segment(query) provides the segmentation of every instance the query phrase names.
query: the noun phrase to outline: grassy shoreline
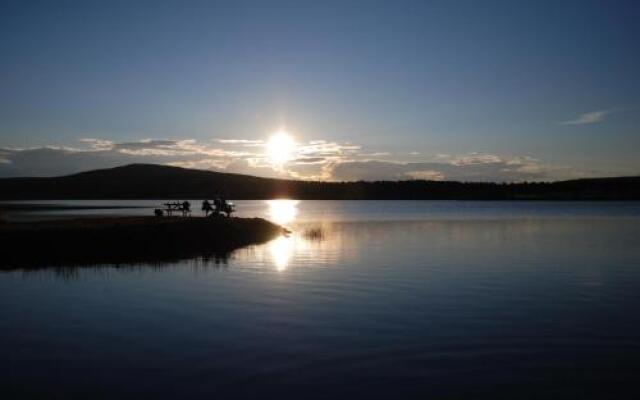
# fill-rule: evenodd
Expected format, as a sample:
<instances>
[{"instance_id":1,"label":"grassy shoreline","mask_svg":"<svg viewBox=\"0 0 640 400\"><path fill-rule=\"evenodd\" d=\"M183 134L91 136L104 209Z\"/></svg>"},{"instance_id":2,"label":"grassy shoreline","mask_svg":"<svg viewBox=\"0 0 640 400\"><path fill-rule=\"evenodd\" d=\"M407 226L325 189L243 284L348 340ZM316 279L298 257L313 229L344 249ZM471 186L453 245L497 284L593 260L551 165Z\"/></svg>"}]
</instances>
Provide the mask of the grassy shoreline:
<instances>
[{"instance_id":1,"label":"grassy shoreline","mask_svg":"<svg viewBox=\"0 0 640 400\"><path fill-rule=\"evenodd\" d=\"M14 223L0 223L0 269L5 270L21 268L40 268L50 266L112 264L129 264L147 262L166 262L195 257L223 257L238 248L267 241L285 232L284 228L261 218L215 218L193 217L186 218L174 217L157 218L153 217L101 217Z\"/></svg>"}]
</instances>

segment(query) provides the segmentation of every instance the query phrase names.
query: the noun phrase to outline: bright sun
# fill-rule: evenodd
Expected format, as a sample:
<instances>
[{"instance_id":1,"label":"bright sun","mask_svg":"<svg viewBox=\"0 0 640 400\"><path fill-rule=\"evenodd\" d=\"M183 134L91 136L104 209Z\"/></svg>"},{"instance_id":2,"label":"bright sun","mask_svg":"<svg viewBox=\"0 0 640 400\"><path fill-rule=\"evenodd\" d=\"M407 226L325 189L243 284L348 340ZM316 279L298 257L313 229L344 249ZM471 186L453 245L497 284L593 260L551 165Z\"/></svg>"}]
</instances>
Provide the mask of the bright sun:
<instances>
[{"instance_id":1,"label":"bright sun","mask_svg":"<svg viewBox=\"0 0 640 400\"><path fill-rule=\"evenodd\" d=\"M270 137L267 143L267 153L272 163L277 165L281 165L287 162L293 158L296 147L296 144L294 140L290 135L283 131L279 131Z\"/></svg>"}]
</instances>

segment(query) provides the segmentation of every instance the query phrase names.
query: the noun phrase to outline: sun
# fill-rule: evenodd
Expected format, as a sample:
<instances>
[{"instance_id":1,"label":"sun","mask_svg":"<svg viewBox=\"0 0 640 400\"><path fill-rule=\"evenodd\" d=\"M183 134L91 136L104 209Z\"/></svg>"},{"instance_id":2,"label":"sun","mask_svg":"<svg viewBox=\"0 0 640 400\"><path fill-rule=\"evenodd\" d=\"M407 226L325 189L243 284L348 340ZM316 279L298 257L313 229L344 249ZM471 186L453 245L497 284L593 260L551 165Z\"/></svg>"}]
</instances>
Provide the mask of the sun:
<instances>
[{"instance_id":1,"label":"sun","mask_svg":"<svg viewBox=\"0 0 640 400\"><path fill-rule=\"evenodd\" d=\"M289 134L284 131L280 131L273 134L269 139L267 143L267 154L272 163L276 165L280 165L284 164L293 158L296 148L296 144L293 138Z\"/></svg>"}]
</instances>

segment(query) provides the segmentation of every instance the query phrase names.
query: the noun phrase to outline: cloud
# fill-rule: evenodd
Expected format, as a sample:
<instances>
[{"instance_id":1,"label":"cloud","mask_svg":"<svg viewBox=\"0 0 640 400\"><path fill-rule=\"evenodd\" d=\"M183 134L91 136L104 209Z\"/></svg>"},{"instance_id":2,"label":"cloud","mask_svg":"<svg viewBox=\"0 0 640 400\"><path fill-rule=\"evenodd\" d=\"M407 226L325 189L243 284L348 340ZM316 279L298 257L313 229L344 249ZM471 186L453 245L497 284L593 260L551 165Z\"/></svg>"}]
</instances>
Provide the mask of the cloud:
<instances>
[{"instance_id":1,"label":"cloud","mask_svg":"<svg viewBox=\"0 0 640 400\"><path fill-rule=\"evenodd\" d=\"M218 149L204 144L199 144L192 140L154 140L150 139L137 141L116 143L108 140L86 138L79 141L85 147L56 147L50 146L22 149L0 149L0 157L9 162L0 164L0 176L52 176L69 174L93 169L113 167L133 163L150 163L167 164L188 163L224 166L245 153L235 151Z\"/></svg>"},{"instance_id":2,"label":"cloud","mask_svg":"<svg viewBox=\"0 0 640 400\"><path fill-rule=\"evenodd\" d=\"M346 143L330 142L322 140L316 140L305 144L299 145L296 150L299 156L303 157L307 156L320 157L341 157L358 153L361 149L361 146Z\"/></svg>"},{"instance_id":3,"label":"cloud","mask_svg":"<svg viewBox=\"0 0 640 400\"><path fill-rule=\"evenodd\" d=\"M217 142L222 144L241 145L245 146L246 147L254 147L264 145L264 141L262 140L237 139L218 139Z\"/></svg>"},{"instance_id":4,"label":"cloud","mask_svg":"<svg viewBox=\"0 0 640 400\"><path fill-rule=\"evenodd\" d=\"M77 147L48 146L22 149L0 148L0 176L53 176L70 174L93 169L113 167L133 163L152 163L248 174L270 177L307 179L321 179L326 176L322 172L326 164L344 160L358 151L360 147L352 144L326 141L315 141L299 144L296 149L293 160L283 168L274 166L266 153L265 143L259 140L237 139L221 139L211 142L200 142L190 139L148 139L118 142L97 138L81 138Z\"/></svg>"},{"instance_id":5,"label":"cloud","mask_svg":"<svg viewBox=\"0 0 640 400\"><path fill-rule=\"evenodd\" d=\"M290 178L292 177L287 171L279 169L275 169L269 165L262 163L262 160L249 158L250 159L239 159L232 162L225 167L224 171L227 172L249 175L253 175L270 178Z\"/></svg>"},{"instance_id":6,"label":"cloud","mask_svg":"<svg viewBox=\"0 0 640 400\"><path fill-rule=\"evenodd\" d=\"M487 164L493 164L500 163L504 160L499 156L491 154L477 153L472 153L463 156L455 157L451 162L451 164L458 166L480 165Z\"/></svg>"},{"instance_id":7,"label":"cloud","mask_svg":"<svg viewBox=\"0 0 640 400\"><path fill-rule=\"evenodd\" d=\"M430 170L418 170L414 171L409 171L404 174L411 179L422 180L427 180L440 181L445 180L445 176L442 171Z\"/></svg>"},{"instance_id":8,"label":"cloud","mask_svg":"<svg viewBox=\"0 0 640 400\"><path fill-rule=\"evenodd\" d=\"M190 139L151 139L117 142L96 138L80 139L78 147L49 146L23 149L0 148L0 176L58 176L94 169L107 168L134 163L151 163L253 175L266 177L338 181L367 180L406 180L410 179L480 181L507 181L546 180L576 177L576 170L548 165L534 158L526 156L508 156L478 152L459 155L437 154L428 161L418 161L415 156L402 160L393 159L390 152L366 152L360 145L319 140L298 144L291 162L278 166L272 165L263 142L235 139L225 141L200 142Z\"/></svg>"},{"instance_id":9,"label":"cloud","mask_svg":"<svg viewBox=\"0 0 640 400\"><path fill-rule=\"evenodd\" d=\"M575 119L562 122L563 125L581 125L598 123L604 120L604 118L611 112L603 110L599 110L601 111L596 111L584 113L580 115Z\"/></svg>"},{"instance_id":10,"label":"cloud","mask_svg":"<svg viewBox=\"0 0 640 400\"><path fill-rule=\"evenodd\" d=\"M450 155L446 161L428 162L410 162L406 163L385 161L353 161L338 163L331 166L329 173L331 180L341 181L362 180L403 180L418 179L435 180L516 182L546 180L575 177L576 172L568 168L547 165L534 158L523 156L507 157L490 154L472 153L456 157Z\"/></svg>"},{"instance_id":11,"label":"cloud","mask_svg":"<svg viewBox=\"0 0 640 400\"><path fill-rule=\"evenodd\" d=\"M301 157L294 160L293 159L293 163L300 164L311 164L324 163L327 159L323 157Z\"/></svg>"}]
</instances>

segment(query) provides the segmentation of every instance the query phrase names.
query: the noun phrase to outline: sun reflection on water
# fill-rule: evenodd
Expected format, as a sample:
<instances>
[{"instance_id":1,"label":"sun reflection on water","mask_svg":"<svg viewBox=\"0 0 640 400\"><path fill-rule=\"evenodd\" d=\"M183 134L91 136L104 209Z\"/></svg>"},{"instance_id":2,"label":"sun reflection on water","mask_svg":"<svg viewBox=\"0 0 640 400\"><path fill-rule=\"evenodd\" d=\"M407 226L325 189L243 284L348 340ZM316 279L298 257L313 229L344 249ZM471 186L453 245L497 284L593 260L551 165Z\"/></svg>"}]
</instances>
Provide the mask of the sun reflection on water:
<instances>
[{"instance_id":1,"label":"sun reflection on water","mask_svg":"<svg viewBox=\"0 0 640 400\"><path fill-rule=\"evenodd\" d=\"M310 224L299 219L298 210L299 200L280 199L266 201L268 208L268 219L275 223L288 227L291 233L273 240L266 245L264 253L275 267L277 271L283 271L292 266L306 265L308 260L314 260L318 262L318 258L326 257L327 245L326 226L315 223Z\"/></svg>"},{"instance_id":2,"label":"sun reflection on water","mask_svg":"<svg viewBox=\"0 0 640 400\"><path fill-rule=\"evenodd\" d=\"M289 263L294 251L294 243L292 237L282 236L274 240L269 243L269 252L275 266L278 271L282 271L286 269Z\"/></svg>"},{"instance_id":3,"label":"sun reflection on water","mask_svg":"<svg viewBox=\"0 0 640 400\"><path fill-rule=\"evenodd\" d=\"M294 221L297 215L298 211L297 206L299 202L298 200L285 200L282 199L278 200L271 200L267 201L269 208L269 216L271 220L275 223L280 224L288 224Z\"/></svg>"}]
</instances>

